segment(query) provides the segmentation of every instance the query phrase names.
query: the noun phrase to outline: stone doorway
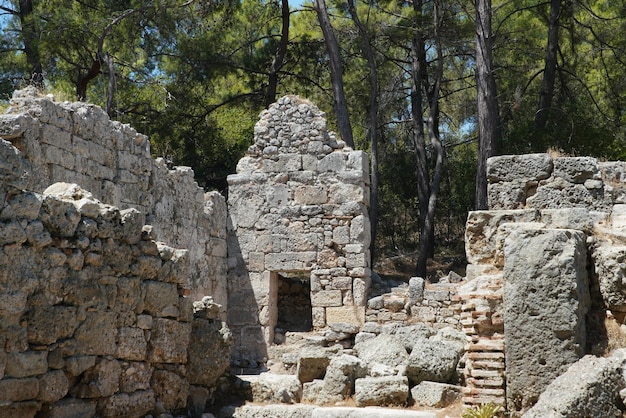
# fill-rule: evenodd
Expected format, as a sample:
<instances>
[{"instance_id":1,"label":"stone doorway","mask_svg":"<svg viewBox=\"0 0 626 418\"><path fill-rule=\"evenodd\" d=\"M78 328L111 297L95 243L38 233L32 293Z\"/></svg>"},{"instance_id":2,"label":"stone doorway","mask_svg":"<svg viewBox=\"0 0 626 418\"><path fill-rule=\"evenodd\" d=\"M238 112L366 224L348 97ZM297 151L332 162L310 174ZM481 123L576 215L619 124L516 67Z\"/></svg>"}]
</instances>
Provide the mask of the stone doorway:
<instances>
[{"instance_id":1,"label":"stone doorway","mask_svg":"<svg viewBox=\"0 0 626 418\"><path fill-rule=\"evenodd\" d=\"M277 318L276 329L285 332L308 332L313 330L311 297L310 272L280 272L276 274L277 280Z\"/></svg>"}]
</instances>

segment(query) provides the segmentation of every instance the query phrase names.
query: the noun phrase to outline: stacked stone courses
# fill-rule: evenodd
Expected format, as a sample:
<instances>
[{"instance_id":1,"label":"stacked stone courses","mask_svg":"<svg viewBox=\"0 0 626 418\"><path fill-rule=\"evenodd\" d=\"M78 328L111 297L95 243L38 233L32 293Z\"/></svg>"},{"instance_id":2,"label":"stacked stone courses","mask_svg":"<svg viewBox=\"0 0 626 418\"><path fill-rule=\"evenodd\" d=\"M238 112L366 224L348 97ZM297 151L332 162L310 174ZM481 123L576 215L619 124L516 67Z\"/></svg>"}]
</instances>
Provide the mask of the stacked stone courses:
<instances>
[{"instance_id":1,"label":"stacked stone courses","mask_svg":"<svg viewBox=\"0 0 626 418\"><path fill-rule=\"evenodd\" d=\"M0 115L0 137L8 141L19 150L25 162L26 175L22 184L23 189L41 193L51 184L58 182L74 183L87 190L98 200L123 209L134 208L145 215L146 223L153 225L155 237L176 247L188 249L191 264L190 277L190 291L194 300L208 294L224 307L221 316L225 317L226 302L226 206L225 199L217 192L206 193L196 184L190 167L176 167L170 170L162 158L151 158L148 138L127 125L111 120L100 107L83 103L57 102L51 97L41 97L34 88L15 92L6 114Z\"/></svg>"},{"instance_id":2,"label":"stacked stone courses","mask_svg":"<svg viewBox=\"0 0 626 418\"><path fill-rule=\"evenodd\" d=\"M364 152L352 150L327 130L324 114L309 102L294 96L286 96L262 113L255 127L255 140L247 155L239 161L236 174L228 177L229 189L229 305L229 323L233 328L236 355L260 361L266 356L264 347L273 343L276 320L276 273L301 273L310 278L313 327L320 329L333 322L345 322L359 325L363 323L370 276L370 228L368 216L369 188L368 158Z\"/></svg>"}]
</instances>

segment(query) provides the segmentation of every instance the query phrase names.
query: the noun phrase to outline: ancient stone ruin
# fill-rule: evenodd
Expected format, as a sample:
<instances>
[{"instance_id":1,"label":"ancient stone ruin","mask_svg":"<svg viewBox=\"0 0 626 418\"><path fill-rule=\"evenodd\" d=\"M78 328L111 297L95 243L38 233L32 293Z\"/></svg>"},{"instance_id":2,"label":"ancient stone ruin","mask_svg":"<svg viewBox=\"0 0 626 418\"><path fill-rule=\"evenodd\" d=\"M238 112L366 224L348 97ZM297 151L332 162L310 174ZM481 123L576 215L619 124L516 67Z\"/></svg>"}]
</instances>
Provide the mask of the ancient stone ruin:
<instances>
[{"instance_id":1,"label":"ancient stone ruin","mask_svg":"<svg viewBox=\"0 0 626 418\"><path fill-rule=\"evenodd\" d=\"M16 92L8 111L0 117L0 407L0 417L142 416L295 417L435 417L444 407L459 402L469 407L491 402L505 406L511 416L622 416L626 394L624 374L625 349L606 355L626 316L626 234L626 163L540 154L491 158L488 165L490 210L469 213L466 232L467 276L452 273L432 284L417 276L400 282L384 281L370 269L369 188L367 154L348 148L327 129L324 114L307 100L286 95L259 116L253 144L229 180L229 199L199 189L188 167L169 168L163 159L151 159L147 138L126 125L111 121L100 108L82 103L60 103L29 90ZM371 409L366 406L394 406L390 409Z\"/></svg>"},{"instance_id":2,"label":"ancient stone ruin","mask_svg":"<svg viewBox=\"0 0 626 418\"><path fill-rule=\"evenodd\" d=\"M370 235L368 215L369 189L368 157L363 151L353 151L327 130L324 114L307 101L287 96L262 113L255 129L255 142L238 164L237 173L229 176L228 302L229 308L228 322L235 339L235 357L256 361L268 361L267 347L275 341L275 328L279 329L281 340L285 332L321 329L332 323L348 323L360 328L365 318L365 306L370 279Z\"/></svg>"}]
</instances>

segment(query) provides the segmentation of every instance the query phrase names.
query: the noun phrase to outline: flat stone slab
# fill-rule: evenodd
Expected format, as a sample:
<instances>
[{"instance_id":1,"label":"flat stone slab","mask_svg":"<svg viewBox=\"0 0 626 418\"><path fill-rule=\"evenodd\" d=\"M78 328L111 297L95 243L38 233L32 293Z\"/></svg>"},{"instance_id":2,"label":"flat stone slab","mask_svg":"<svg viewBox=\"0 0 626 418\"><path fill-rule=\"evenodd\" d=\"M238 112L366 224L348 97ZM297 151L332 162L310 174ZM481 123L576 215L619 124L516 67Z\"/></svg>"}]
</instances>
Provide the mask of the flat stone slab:
<instances>
[{"instance_id":1,"label":"flat stone slab","mask_svg":"<svg viewBox=\"0 0 626 418\"><path fill-rule=\"evenodd\" d=\"M433 412L399 409L372 407L359 408L349 407L320 407L314 409L310 418L435 418L438 416Z\"/></svg>"},{"instance_id":2,"label":"flat stone slab","mask_svg":"<svg viewBox=\"0 0 626 418\"><path fill-rule=\"evenodd\" d=\"M296 405L246 405L238 407L230 406L222 408L218 414L218 418L438 418L435 412L409 410L388 408L372 407L359 408L353 407L316 407L312 405L307 405L300 404Z\"/></svg>"}]
</instances>

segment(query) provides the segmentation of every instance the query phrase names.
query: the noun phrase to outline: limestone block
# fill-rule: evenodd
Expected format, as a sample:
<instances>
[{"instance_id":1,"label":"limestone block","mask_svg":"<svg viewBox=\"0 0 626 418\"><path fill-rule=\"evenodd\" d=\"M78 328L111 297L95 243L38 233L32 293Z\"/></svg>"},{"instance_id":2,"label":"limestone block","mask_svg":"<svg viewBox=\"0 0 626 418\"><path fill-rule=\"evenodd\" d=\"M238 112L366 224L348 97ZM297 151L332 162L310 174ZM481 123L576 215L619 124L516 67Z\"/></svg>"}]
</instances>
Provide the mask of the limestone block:
<instances>
[{"instance_id":1,"label":"limestone block","mask_svg":"<svg viewBox=\"0 0 626 418\"><path fill-rule=\"evenodd\" d=\"M431 326L424 324L419 324L405 325L401 326L396 324L391 324L383 326L381 332L387 335L391 335L402 343L406 351L410 353L413 349L415 343L425 339L427 339L435 334L435 330Z\"/></svg>"},{"instance_id":2,"label":"limestone block","mask_svg":"<svg viewBox=\"0 0 626 418\"><path fill-rule=\"evenodd\" d=\"M144 360L146 355L147 343L144 336L144 330L138 328L123 327L119 329L117 350L116 355L117 358L127 360L135 360L139 361Z\"/></svg>"},{"instance_id":3,"label":"limestone block","mask_svg":"<svg viewBox=\"0 0 626 418\"><path fill-rule=\"evenodd\" d=\"M271 207L278 207L282 205L286 205L290 202L291 198L291 192L287 185L281 184L275 184L268 187L266 193L266 199L267 204Z\"/></svg>"},{"instance_id":4,"label":"limestone block","mask_svg":"<svg viewBox=\"0 0 626 418\"><path fill-rule=\"evenodd\" d=\"M167 370L155 370L152 377L151 385L157 401L161 402L166 410L174 410L186 407L187 403L187 397L189 393L189 383L177 374Z\"/></svg>"},{"instance_id":5,"label":"limestone block","mask_svg":"<svg viewBox=\"0 0 626 418\"><path fill-rule=\"evenodd\" d=\"M24 352L7 354L7 362L5 372L6 377L21 378L39 375L45 373L48 369L47 357L48 353L47 351L26 351Z\"/></svg>"},{"instance_id":6,"label":"limestone block","mask_svg":"<svg viewBox=\"0 0 626 418\"><path fill-rule=\"evenodd\" d=\"M500 224L497 229L495 244L495 252L492 261L492 265L501 269L504 265L504 245L506 238L510 235L512 231L519 229L543 229L547 226L543 223L535 222L514 222L510 223L506 222Z\"/></svg>"},{"instance_id":7,"label":"limestone block","mask_svg":"<svg viewBox=\"0 0 626 418\"><path fill-rule=\"evenodd\" d=\"M603 210L609 208L609 202L606 200L602 189L589 189L581 184L575 184L569 183L559 177L554 180L538 187L535 194L527 199L527 206L540 209L552 208L550 209L563 208L580 207L592 210Z\"/></svg>"},{"instance_id":8,"label":"limestone block","mask_svg":"<svg viewBox=\"0 0 626 418\"><path fill-rule=\"evenodd\" d=\"M111 396L119 390L119 386L121 371L121 367L118 361L114 360L101 359L95 366L85 372L76 388L77 396L81 398L97 398Z\"/></svg>"},{"instance_id":9,"label":"limestone block","mask_svg":"<svg viewBox=\"0 0 626 418\"><path fill-rule=\"evenodd\" d=\"M148 343L148 352L147 359L153 363L185 363L187 360L187 348L189 344L191 331L191 324L178 322L177 321L163 318L155 318L152 329L151 337Z\"/></svg>"},{"instance_id":10,"label":"limestone block","mask_svg":"<svg viewBox=\"0 0 626 418\"><path fill-rule=\"evenodd\" d=\"M355 386L355 402L358 407L375 406L387 406L391 405L398 406L402 406L406 404L409 394L409 388L407 376L383 376L381 377L368 377L356 379Z\"/></svg>"},{"instance_id":11,"label":"limestone block","mask_svg":"<svg viewBox=\"0 0 626 418\"><path fill-rule=\"evenodd\" d=\"M348 184L342 183L332 184L329 188L329 200L335 203L340 204L350 202L366 202L367 193L365 187L361 185Z\"/></svg>"},{"instance_id":12,"label":"limestone block","mask_svg":"<svg viewBox=\"0 0 626 418\"><path fill-rule=\"evenodd\" d=\"M137 391L130 394L124 393L118 393L103 400L98 409L101 416L109 418L126 416L137 417L146 416L154 409L155 403L155 393L151 390Z\"/></svg>"},{"instance_id":13,"label":"limestone block","mask_svg":"<svg viewBox=\"0 0 626 418\"><path fill-rule=\"evenodd\" d=\"M487 161L487 177L490 183L509 181L520 179L538 180L547 179L551 174L553 170L553 161L549 154L527 154L525 155L513 155L490 157Z\"/></svg>"},{"instance_id":14,"label":"limestone block","mask_svg":"<svg viewBox=\"0 0 626 418\"><path fill-rule=\"evenodd\" d=\"M342 306L342 295L341 290L319 290L321 291L311 293L311 303L312 307L337 307Z\"/></svg>"},{"instance_id":15,"label":"limestone block","mask_svg":"<svg viewBox=\"0 0 626 418\"><path fill-rule=\"evenodd\" d=\"M324 204L328 202L328 192L325 186L319 185L308 185L306 186L301 186L296 188L294 192L294 200L297 204L302 205L319 205Z\"/></svg>"},{"instance_id":16,"label":"limestone block","mask_svg":"<svg viewBox=\"0 0 626 418\"><path fill-rule=\"evenodd\" d=\"M317 347L306 349L300 353L299 353L297 365L297 374L299 381L303 383L310 382L316 379L322 379L326 373L326 369L330 362L331 355L328 351Z\"/></svg>"},{"instance_id":17,"label":"limestone block","mask_svg":"<svg viewBox=\"0 0 626 418\"><path fill-rule=\"evenodd\" d=\"M485 211L475 211L469 212L466 224L465 241L465 246L468 263L473 264L492 264L495 256L497 241L497 233L499 225L503 223L528 222L534 222L539 221L540 215L539 211L531 209L525 210L507 210Z\"/></svg>"},{"instance_id":18,"label":"limestone block","mask_svg":"<svg viewBox=\"0 0 626 418\"><path fill-rule=\"evenodd\" d=\"M387 366L396 368L408 359L408 355L402 341L394 335L384 334L380 334L374 338L355 345L354 350L355 354L366 364L379 363Z\"/></svg>"},{"instance_id":19,"label":"limestone block","mask_svg":"<svg viewBox=\"0 0 626 418\"><path fill-rule=\"evenodd\" d=\"M307 270L310 270L317 257L317 252L309 251L300 253L296 252L272 253L266 254L265 261L266 269L273 271Z\"/></svg>"},{"instance_id":20,"label":"limestone block","mask_svg":"<svg viewBox=\"0 0 626 418\"><path fill-rule=\"evenodd\" d=\"M370 268L370 263L369 250L366 250L362 253L350 253L346 254L346 268Z\"/></svg>"},{"instance_id":21,"label":"limestone block","mask_svg":"<svg viewBox=\"0 0 626 418\"><path fill-rule=\"evenodd\" d=\"M26 317L28 324L28 339L30 344L40 345L46 345L51 344L60 339L69 338L73 335L78 323L76 316L76 307L56 305L54 306L35 306L30 309Z\"/></svg>"},{"instance_id":22,"label":"limestone block","mask_svg":"<svg viewBox=\"0 0 626 418\"><path fill-rule=\"evenodd\" d=\"M459 359L459 355L455 346L443 341L436 341L429 339L419 338L414 341L413 348L409 357L406 368L406 373L412 384L418 384L423 381L431 381L445 383L449 382L454 375Z\"/></svg>"},{"instance_id":23,"label":"limestone block","mask_svg":"<svg viewBox=\"0 0 626 418\"><path fill-rule=\"evenodd\" d=\"M73 356L65 359L65 369L69 374L69 375L74 377L78 376L88 369L94 366L96 361L96 356Z\"/></svg>"},{"instance_id":24,"label":"limestone block","mask_svg":"<svg viewBox=\"0 0 626 418\"><path fill-rule=\"evenodd\" d=\"M33 418L37 412L41 409L41 402L33 401L25 401L23 402L6 403L6 405L0 402L0 418L13 418L17 417L24 418Z\"/></svg>"},{"instance_id":25,"label":"limestone block","mask_svg":"<svg viewBox=\"0 0 626 418\"><path fill-rule=\"evenodd\" d=\"M175 284L147 280L143 282L145 298L144 312L153 316L164 316L164 310L169 306L178 306L179 297L177 288Z\"/></svg>"},{"instance_id":26,"label":"limestone block","mask_svg":"<svg viewBox=\"0 0 626 418\"><path fill-rule=\"evenodd\" d=\"M343 323L350 324L359 327L365 322L365 309L363 306L353 305L344 305L346 306L330 307L326 307L326 324Z\"/></svg>"},{"instance_id":27,"label":"limestone block","mask_svg":"<svg viewBox=\"0 0 626 418\"><path fill-rule=\"evenodd\" d=\"M371 226L368 218L364 215L358 215L353 218L350 224L350 234L351 242L356 243L362 244L365 248L369 247L371 240Z\"/></svg>"},{"instance_id":28,"label":"limestone block","mask_svg":"<svg viewBox=\"0 0 626 418\"><path fill-rule=\"evenodd\" d=\"M333 240L336 244L343 245L348 244L350 241L350 228L347 226L339 226L334 228L333 229Z\"/></svg>"},{"instance_id":29,"label":"limestone block","mask_svg":"<svg viewBox=\"0 0 626 418\"><path fill-rule=\"evenodd\" d=\"M314 233L303 233L301 234L294 234L289 236L286 243L286 250L289 252L299 253L306 252L313 252L320 248L322 239L320 234Z\"/></svg>"},{"instance_id":30,"label":"limestone block","mask_svg":"<svg viewBox=\"0 0 626 418\"><path fill-rule=\"evenodd\" d=\"M548 228L555 229L574 229L581 230L587 233L591 233L594 225L594 219L587 208L566 208L564 209L545 209L541 210L541 220Z\"/></svg>"},{"instance_id":31,"label":"limestone block","mask_svg":"<svg viewBox=\"0 0 626 418\"><path fill-rule=\"evenodd\" d=\"M20 189L21 189L25 186L24 175L25 169L23 161L18 150L9 142L0 138L0 184L12 185ZM0 122L4 125L3 120Z\"/></svg>"},{"instance_id":32,"label":"limestone block","mask_svg":"<svg viewBox=\"0 0 626 418\"><path fill-rule=\"evenodd\" d=\"M316 307L312 307L312 323L313 327L318 328L324 327L326 324L326 310L332 308Z\"/></svg>"},{"instance_id":33,"label":"limestone block","mask_svg":"<svg viewBox=\"0 0 626 418\"><path fill-rule=\"evenodd\" d=\"M505 241L504 292L504 316L507 393L507 406L513 410L521 410L532 406L551 381L562 373L583 355L585 346L585 317L590 305L589 287L587 273L587 256L585 233L573 230L525 230L521 229L512 232Z\"/></svg>"},{"instance_id":34,"label":"limestone block","mask_svg":"<svg viewBox=\"0 0 626 418\"><path fill-rule=\"evenodd\" d=\"M63 237L71 237L73 236L80 221L81 217L74 205L69 201L63 200L53 195L45 195L45 191L42 206L42 213L41 220L44 225L52 234Z\"/></svg>"},{"instance_id":35,"label":"limestone block","mask_svg":"<svg viewBox=\"0 0 626 418\"><path fill-rule=\"evenodd\" d=\"M42 195L33 192L25 191L15 195L8 195L5 200L4 207L0 212L0 220L6 220L19 218L20 219L34 220L38 218L40 209L42 205Z\"/></svg>"},{"instance_id":36,"label":"limestone block","mask_svg":"<svg viewBox=\"0 0 626 418\"><path fill-rule=\"evenodd\" d=\"M368 275L367 277L353 277L353 284L352 288L354 303L357 306L363 306L366 304L368 291L370 287L371 279Z\"/></svg>"},{"instance_id":37,"label":"limestone block","mask_svg":"<svg viewBox=\"0 0 626 418\"><path fill-rule=\"evenodd\" d=\"M413 305L421 301L424 297L425 280L420 277L411 277L409 280L409 298L411 305Z\"/></svg>"},{"instance_id":38,"label":"limestone block","mask_svg":"<svg viewBox=\"0 0 626 418\"><path fill-rule=\"evenodd\" d=\"M86 400L68 397L52 404L50 407L48 418L89 417L96 416L96 401Z\"/></svg>"},{"instance_id":39,"label":"limestone block","mask_svg":"<svg viewBox=\"0 0 626 418\"><path fill-rule=\"evenodd\" d=\"M610 358L594 357L589 354L569 367L566 372L556 378L548 385L540 396L536 404L523 415L524 418L531 418L556 417L571 418L587 416L602 417L617 417L622 416L621 405L618 405L619 391L625 384L622 374L623 358L623 349L619 359L614 356Z\"/></svg>"},{"instance_id":40,"label":"limestone block","mask_svg":"<svg viewBox=\"0 0 626 418\"><path fill-rule=\"evenodd\" d=\"M86 355L114 355L116 350L116 339L117 335L116 316L114 312L87 312L86 319L78 328L74 334L74 338L76 342L75 352Z\"/></svg>"},{"instance_id":41,"label":"limestone block","mask_svg":"<svg viewBox=\"0 0 626 418\"><path fill-rule=\"evenodd\" d=\"M336 398L341 399L349 396L353 393L355 380L366 376L367 370L365 362L353 355L344 354L332 358L327 368L325 376L323 380L323 392Z\"/></svg>"},{"instance_id":42,"label":"limestone block","mask_svg":"<svg viewBox=\"0 0 626 418\"><path fill-rule=\"evenodd\" d=\"M0 380L0 402L5 401L17 402L36 399L39 392L39 380L35 378L31 377L30 378L8 379Z\"/></svg>"},{"instance_id":43,"label":"limestone block","mask_svg":"<svg viewBox=\"0 0 626 418\"><path fill-rule=\"evenodd\" d=\"M280 375L266 372L255 376L246 376L246 380L249 384L253 402L267 402L291 404L300 402L302 395L302 385L296 376L292 375Z\"/></svg>"},{"instance_id":44,"label":"limestone block","mask_svg":"<svg viewBox=\"0 0 626 418\"><path fill-rule=\"evenodd\" d=\"M154 370L153 366L148 363L142 362L129 362L127 363L123 363L120 378L120 392L132 393L138 390L146 390L150 388L151 377Z\"/></svg>"},{"instance_id":45,"label":"limestone block","mask_svg":"<svg viewBox=\"0 0 626 418\"><path fill-rule=\"evenodd\" d=\"M169 283L186 284L189 282L190 268L191 257L189 251L185 249L176 249L171 258L163 263L158 275L158 280Z\"/></svg>"},{"instance_id":46,"label":"limestone block","mask_svg":"<svg viewBox=\"0 0 626 418\"><path fill-rule=\"evenodd\" d=\"M323 158L318 162L318 170L321 172L337 172L345 170L347 167L347 158L346 154L339 152L334 152L329 154Z\"/></svg>"},{"instance_id":47,"label":"limestone block","mask_svg":"<svg viewBox=\"0 0 626 418\"><path fill-rule=\"evenodd\" d=\"M192 321L192 328L188 352L189 359L187 368L188 372L187 380L193 385L200 385L209 388L214 387L218 379L228 368L230 364L230 356L233 342L232 335L225 323L217 320L210 320L197 318Z\"/></svg>"},{"instance_id":48,"label":"limestone block","mask_svg":"<svg viewBox=\"0 0 626 418\"><path fill-rule=\"evenodd\" d=\"M553 175L556 177L560 177L569 182L574 183L583 183L589 179L600 179L600 172L597 160L592 157L559 157L554 159L554 171Z\"/></svg>"},{"instance_id":49,"label":"limestone block","mask_svg":"<svg viewBox=\"0 0 626 418\"><path fill-rule=\"evenodd\" d=\"M424 381L411 388L411 396L417 405L436 408L444 408L457 401L461 398L461 388L462 387L443 383Z\"/></svg>"},{"instance_id":50,"label":"limestone block","mask_svg":"<svg viewBox=\"0 0 626 418\"><path fill-rule=\"evenodd\" d=\"M626 286L624 285L623 278L626 271L626 246L616 246L609 242L600 242L598 246L593 250L593 259L603 300L609 309L621 312L626 312Z\"/></svg>"},{"instance_id":51,"label":"limestone block","mask_svg":"<svg viewBox=\"0 0 626 418\"><path fill-rule=\"evenodd\" d=\"M39 391L37 399L44 402L55 402L63 398L68 393L69 387L69 382L65 374L62 370L53 370L39 377Z\"/></svg>"},{"instance_id":52,"label":"limestone block","mask_svg":"<svg viewBox=\"0 0 626 418\"><path fill-rule=\"evenodd\" d=\"M42 248L47 246L52 243L52 239L48 231L46 230L41 222L39 220L30 222L25 229L26 236L28 243L32 246L36 248Z\"/></svg>"}]
</instances>

